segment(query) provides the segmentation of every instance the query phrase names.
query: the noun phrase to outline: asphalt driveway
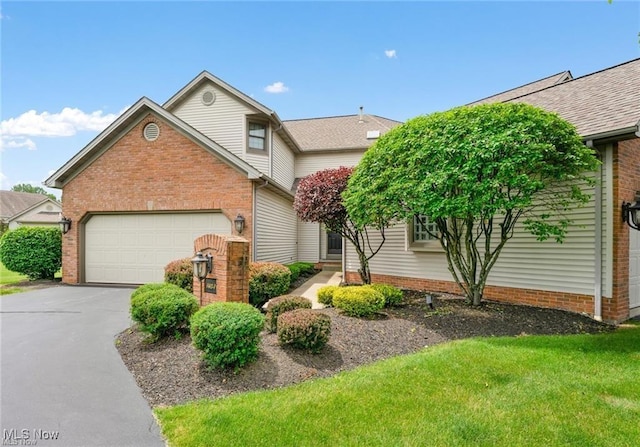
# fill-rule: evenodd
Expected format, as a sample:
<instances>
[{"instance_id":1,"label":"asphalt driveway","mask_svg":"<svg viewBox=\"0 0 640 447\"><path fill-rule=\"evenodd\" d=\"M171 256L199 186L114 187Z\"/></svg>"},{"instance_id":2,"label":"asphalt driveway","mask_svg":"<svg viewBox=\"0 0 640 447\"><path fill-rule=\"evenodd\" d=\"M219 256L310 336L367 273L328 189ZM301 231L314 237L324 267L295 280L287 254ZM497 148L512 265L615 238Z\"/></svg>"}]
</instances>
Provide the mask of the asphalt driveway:
<instances>
[{"instance_id":1,"label":"asphalt driveway","mask_svg":"<svg viewBox=\"0 0 640 447\"><path fill-rule=\"evenodd\" d=\"M128 310L131 289L62 286L0 297L1 370L0 423L2 430L2 445L115 446L165 446L150 408L142 396L133 378L122 362L114 344L114 336L131 325Z\"/></svg>"}]
</instances>

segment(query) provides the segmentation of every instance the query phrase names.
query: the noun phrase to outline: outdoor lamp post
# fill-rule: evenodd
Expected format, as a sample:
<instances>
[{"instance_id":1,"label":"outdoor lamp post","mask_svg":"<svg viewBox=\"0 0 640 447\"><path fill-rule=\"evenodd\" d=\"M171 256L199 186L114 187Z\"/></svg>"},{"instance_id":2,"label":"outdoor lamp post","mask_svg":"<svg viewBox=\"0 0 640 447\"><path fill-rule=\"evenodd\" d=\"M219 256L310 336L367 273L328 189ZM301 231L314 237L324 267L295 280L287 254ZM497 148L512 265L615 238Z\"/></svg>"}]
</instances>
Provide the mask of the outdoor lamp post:
<instances>
[{"instance_id":1,"label":"outdoor lamp post","mask_svg":"<svg viewBox=\"0 0 640 447\"><path fill-rule=\"evenodd\" d=\"M213 256L207 252L206 256L201 252L199 251L194 258L190 259L193 265L193 269L194 275L199 279L200 283L200 305L202 305L203 285L203 281L209 273L211 273L213 269Z\"/></svg>"},{"instance_id":2,"label":"outdoor lamp post","mask_svg":"<svg viewBox=\"0 0 640 447\"><path fill-rule=\"evenodd\" d=\"M71 228L71 220L65 217L62 217L60 221L58 223L63 234L66 234Z\"/></svg>"},{"instance_id":3,"label":"outdoor lamp post","mask_svg":"<svg viewBox=\"0 0 640 447\"><path fill-rule=\"evenodd\" d=\"M633 204L625 202L623 202L622 207L622 220L628 224L632 228L640 231L640 191L636 193L635 201Z\"/></svg>"},{"instance_id":4,"label":"outdoor lamp post","mask_svg":"<svg viewBox=\"0 0 640 447\"><path fill-rule=\"evenodd\" d=\"M245 219L242 215L238 214L236 218L234 219L234 223L235 229L238 234L240 234L243 232L245 223Z\"/></svg>"}]
</instances>

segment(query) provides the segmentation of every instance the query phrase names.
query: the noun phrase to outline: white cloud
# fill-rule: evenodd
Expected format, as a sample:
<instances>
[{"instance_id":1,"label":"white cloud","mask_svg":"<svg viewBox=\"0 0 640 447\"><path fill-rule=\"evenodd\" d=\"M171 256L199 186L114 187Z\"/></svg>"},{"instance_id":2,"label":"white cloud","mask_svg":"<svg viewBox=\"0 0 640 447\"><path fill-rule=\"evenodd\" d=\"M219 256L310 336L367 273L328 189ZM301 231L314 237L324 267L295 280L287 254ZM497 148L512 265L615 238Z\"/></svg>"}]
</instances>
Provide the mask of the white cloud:
<instances>
[{"instance_id":1,"label":"white cloud","mask_svg":"<svg viewBox=\"0 0 640 447\"><path fill-rule=\"evenodd\" d=\"M24 137L13 137L2 135L2 137L0 140L0 152L6 149L13 148L20 148L25 147L29 150L36 150L36 145L31 139Z\"/></svg>"},{"instance_id":2,"label":"white cloud","mask_svg":"<svg viewBox=\"0 0 640 447\"><path fill-rule=\"evenodd\" d=\"M60 113L52 113L46 112L38 113L34 109L24 113L16 118L11 118L0 123L0 131L3 136L28 136L61 137L74 135L79 131L101 131L117 118L118 114L104 114L103 111L95 111L90 113L86 113L79 109L66 107Z\"/></svg>"},{"instance_id":3,"label":"white cloud","mask_svg":"<svg viewBox=\"0 0 640 447\"><path fill-rule=\"evenodd\" d=\"M290 89L289 88L285 86L283 82L277 81L279 82L274 82L274 83L265 87L264 90L269 93L282 93L286 92Z\"/></svg>"},{"instance_id":4,"label":"white cloud","mask_svg":"<svg viewBox=\"0 0 640 447\"><path fill-rule=\"evenodd\" d=\"M394 49L390 50L385 50L384 52L386 57L389 58L397 58L396 50Z\"/></svg>"}]
</instances>

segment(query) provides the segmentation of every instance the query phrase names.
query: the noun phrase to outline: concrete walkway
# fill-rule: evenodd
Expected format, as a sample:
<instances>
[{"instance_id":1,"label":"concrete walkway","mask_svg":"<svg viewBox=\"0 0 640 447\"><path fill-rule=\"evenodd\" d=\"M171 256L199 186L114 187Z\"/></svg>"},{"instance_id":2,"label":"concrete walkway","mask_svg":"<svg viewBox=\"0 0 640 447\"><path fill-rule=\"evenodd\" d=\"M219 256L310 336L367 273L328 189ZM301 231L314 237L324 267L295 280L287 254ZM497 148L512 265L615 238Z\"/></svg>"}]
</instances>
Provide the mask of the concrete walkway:
<instances>
[{"instance_id":1,"label":"concrete walkway","mask_svg":"<svg viewBox=\"0 0 640 447\"><path fill-rule=\"evenodd\" d=\"M317 292L319 288L328 285L339 285L342 280L342 273L333 271L321 271L295 290L290 293L294 295L302 296L312 301L312 308L317 309L325 308L325 306L317 301Z\"/></svg>"}]
</instances>

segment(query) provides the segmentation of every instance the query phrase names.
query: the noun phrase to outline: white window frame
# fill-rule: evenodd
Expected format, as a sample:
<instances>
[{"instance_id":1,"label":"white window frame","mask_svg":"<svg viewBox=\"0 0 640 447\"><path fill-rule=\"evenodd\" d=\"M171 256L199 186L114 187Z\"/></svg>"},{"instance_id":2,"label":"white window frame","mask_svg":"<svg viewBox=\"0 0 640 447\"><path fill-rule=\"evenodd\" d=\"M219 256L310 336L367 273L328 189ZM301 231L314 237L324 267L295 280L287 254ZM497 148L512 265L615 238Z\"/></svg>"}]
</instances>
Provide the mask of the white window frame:
<instances>
[{"instance_id":1,"label":"white window frame","mask_svg":"<svg viewBox=\"0 0 640 447\"><path fill-rule=\"evenodd\" d=\"M438 230L435 228L435 223L429 221L428 217L423 215L415 216L408 222L407 228L408 248L413 251L431 251L442 252L443 250L439 240L428 233L424 227L427 226L431 227L431 231ZM423 219L426 221L423 225L418 219Z\"/></svg>"}]
</instances>

